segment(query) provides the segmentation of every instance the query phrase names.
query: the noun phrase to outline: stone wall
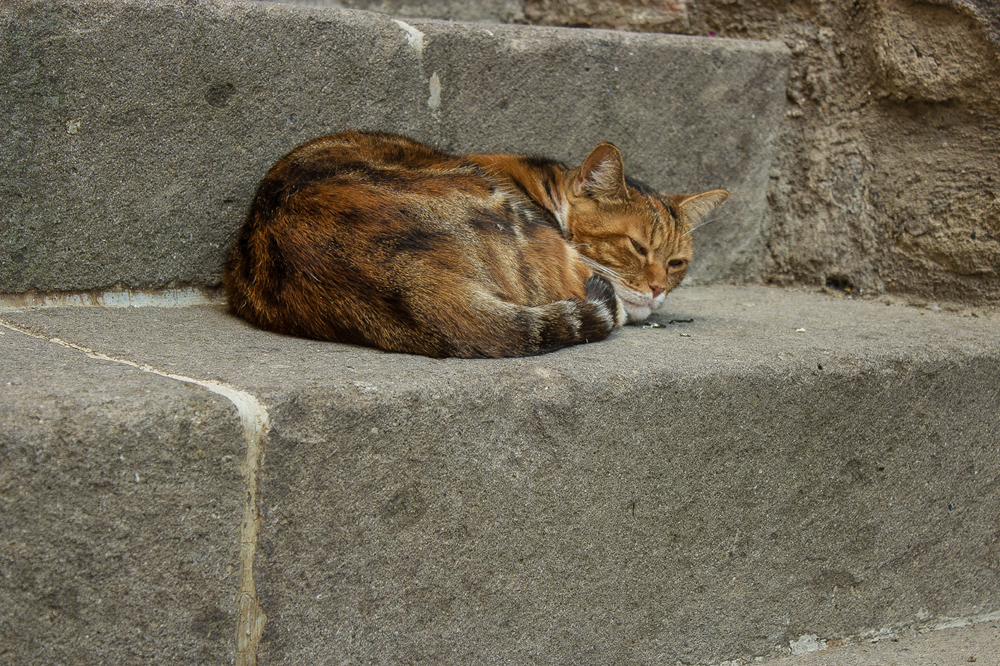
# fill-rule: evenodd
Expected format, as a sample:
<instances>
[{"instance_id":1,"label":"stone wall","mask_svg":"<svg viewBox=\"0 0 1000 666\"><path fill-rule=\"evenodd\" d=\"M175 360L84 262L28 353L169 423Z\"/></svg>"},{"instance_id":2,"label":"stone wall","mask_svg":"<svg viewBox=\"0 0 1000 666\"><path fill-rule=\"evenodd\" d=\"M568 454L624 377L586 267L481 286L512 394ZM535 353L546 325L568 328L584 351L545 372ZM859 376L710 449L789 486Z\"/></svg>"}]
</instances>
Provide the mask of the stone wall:
<instances>
[{"instance_id":1,"label":"stone wall","mask_svg":"<svg viewBox=\"0 0 1000 666\"><path fill-rule=\"evenodd\" d=\"M409 16L669 32L784 41L793 52L787 110L771 171L770 206L766 221L769 253L763 275L745 275L746 281L815 285L869 295L891 293L919 301L950 301L981 305L1000 303L1000 10L991 0L862 0L852 3L818 0L800 2L707 0L485 0L472 3L403 2L399 0L301 0L314 4L334 4Z\"/></svg>"},{"instance_id":2,"label":"stone wall","mask_svg":"<svg viewBox=\"0 0 1000 666\"><path fill-rule=\"evenodd\" d=\"M1000 117L1000 60L996 35L997 16L970 6L910 2L906 0L863 0L854 4L831 2L729 4L718 0L687 5L689 31L747 38L763 37L784 40L793 53L787 111L772 168L768 280L779 283L802 282L871 293L892 292L918 299L997 303L1000 299Z\"/></svg>"}]
</instances>

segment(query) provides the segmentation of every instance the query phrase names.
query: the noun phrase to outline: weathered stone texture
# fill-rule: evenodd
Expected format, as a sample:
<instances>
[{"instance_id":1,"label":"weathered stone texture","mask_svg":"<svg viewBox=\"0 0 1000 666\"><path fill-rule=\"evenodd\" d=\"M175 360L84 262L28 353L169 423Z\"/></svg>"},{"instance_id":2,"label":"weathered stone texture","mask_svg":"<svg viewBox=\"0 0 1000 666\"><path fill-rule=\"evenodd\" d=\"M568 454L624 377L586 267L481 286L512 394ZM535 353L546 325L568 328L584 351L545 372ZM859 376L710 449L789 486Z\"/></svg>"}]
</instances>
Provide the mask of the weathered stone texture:
<instances>
[{"instance_id":1,"label":"weathered stone texture","mask_svg":"<svg viewBox=\"0 0 1000 666\"><path fill-rule=\"evenodd\" d=\"M557 25L665 32L685 32L688 25L686 0L636 0L629 2L620 2L604 0L529 0L525 5L525 17L529 22L542 24Z\"/></svg>"},{"instance_id":2,"label":"weathered stone texture","mask_svg":"<svg viewBox=\"0 0 1000 666\"><path fill-rule=\"evenodd\" d=\"M244 489L241 471L242 443L235 411L227 401L196 386L142 372L135 368L87 357L83 354L0 326L0 665L51 664L227 663L233 651L236 622L234 603L239 580L239 529Z\"/></svg>"},{"instance_id":3,"label":"weathered stone texture","mask_svg":"<svg viewBox=\"0 0 1000 666\"><path fill-rule=\"evenodd\" d=\"M328 7L369 10L402 18L423 18L459 21L494 22L505 23L524 22L524 0L298 0L295 4L301 4Z\"/></svg>"}]
</instances>

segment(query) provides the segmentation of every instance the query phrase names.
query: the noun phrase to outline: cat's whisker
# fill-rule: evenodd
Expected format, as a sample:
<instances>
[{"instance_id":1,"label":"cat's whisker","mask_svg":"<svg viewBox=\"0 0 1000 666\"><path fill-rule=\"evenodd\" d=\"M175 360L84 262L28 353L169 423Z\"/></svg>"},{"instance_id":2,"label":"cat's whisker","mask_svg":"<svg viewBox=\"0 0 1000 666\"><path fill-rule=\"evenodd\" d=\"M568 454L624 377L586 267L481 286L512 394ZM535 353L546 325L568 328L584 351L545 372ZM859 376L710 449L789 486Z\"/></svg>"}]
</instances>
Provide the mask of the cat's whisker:
<instances>
[{"instance_id":1,"label":"cat's whisker","mask_svg":"<svg viewBox=\"0 0 1000 666\"><path fill-rule=\"evenodd\" d=\"M592 269L595 273L607 278L618 283L622 283L622 276L616 271L607 267L600 263L585 256L581 255L585 264Z\"/></svg>"},{"instance_id":2,"label":"cat's whisker","mask_svg":"<svg viewBox=\"0 0 1000 666\"><path fill-rule=\"evenodd\" d=\"M693 227L686 232L683 236L690 236L694 231L710 224L714 223L718 221L723 218L718 217L714 217L706 221L705 221L698 225Z\"/></svg>"}]
</instances>

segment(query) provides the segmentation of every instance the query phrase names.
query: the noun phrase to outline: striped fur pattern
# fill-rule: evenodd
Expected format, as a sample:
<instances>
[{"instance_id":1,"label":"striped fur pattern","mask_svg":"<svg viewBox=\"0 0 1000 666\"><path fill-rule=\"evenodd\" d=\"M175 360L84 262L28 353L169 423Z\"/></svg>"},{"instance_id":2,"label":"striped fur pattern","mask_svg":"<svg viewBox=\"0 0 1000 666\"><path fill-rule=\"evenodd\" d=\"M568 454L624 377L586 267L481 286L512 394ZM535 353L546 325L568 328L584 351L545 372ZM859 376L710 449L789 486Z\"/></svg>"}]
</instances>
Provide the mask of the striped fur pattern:
<instances>
[{"instance_id":1,"label":"striped fur pattern","mask_svg":"<svg viewBox=\"0 0 1000 666\"><path fill-rule=\"evenodd\" d=\"M277 162L262 181L229 254L223 277L231 311L261 328L279 333L436 357L506 357L532 355L603 339L627 320L643 320L681 280L691 257L690 210L699 216L726 197L724 192L670 198L624 176L620 153L611 144L601 143L575 171L551 160L513 155L450 155L400 135L351 131L305 143Z\"/></svg>"}]
</instances>

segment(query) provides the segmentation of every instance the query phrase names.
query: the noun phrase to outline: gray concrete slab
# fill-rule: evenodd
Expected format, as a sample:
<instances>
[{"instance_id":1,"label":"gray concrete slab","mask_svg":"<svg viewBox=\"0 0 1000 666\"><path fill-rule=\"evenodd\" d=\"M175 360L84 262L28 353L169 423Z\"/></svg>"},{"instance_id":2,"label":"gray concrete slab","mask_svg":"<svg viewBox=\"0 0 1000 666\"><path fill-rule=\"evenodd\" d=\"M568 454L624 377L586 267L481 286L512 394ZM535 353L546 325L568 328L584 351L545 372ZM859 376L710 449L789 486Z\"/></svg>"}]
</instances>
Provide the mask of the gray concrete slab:
<instances>
[{"instance_id":1,"label":"gray concrete slab","mask_svg":"<svg viewBox=\"0 0 1000 666\"><path fill-rule=\"evenodd\" d=\"M909 628L1000 610L996 516L1000 513L1000 343L996 313L981 311L964 315L760 288L681 288L656 329L626 328L605 341L535 358L497 361L434 360L278 336L252 329L215 306L184 308L46 308L0 312L1 320L171 372L226 382L259 397L271 415L256 489L261 518L255 582L267 620L258 653L262 663L695 663L778 655L806 636L848 640L885 627Z\"/></svg>"},{"instance_id":2,"label":"gray concrete slab","mask_svg":"<svg viewBox=\"0 0 1000 666\"><path fill-rule=\"evenodd\" d=\"M11 0L0 6L0 69L5 72L0 97L0 292L218 285L222 260L261 177L282 154L306 140L352 127L403 132L449 150L535 152L576 164L602 139L619 144L632 174L666 190L729 189L734 193L716 222L700 231L692 279L758 279L764 245L761 228L771 151L784 106L788 51L784 44L615 32L420 21L404 24L375 13L264 3L140 0Z\"/></svg>"},{"instance_id":3,"label":"gray concrete slab","mask_svg":"<svg viewBox=\"0 0 1000 666\"><path fill-rule=\"evenodd\" d=\"M137 369L89 357L80 352L0 326L0 664L230 663L237 634L234 601L239 588L240 524L245 492L240 466L243 459L242 429L230 402L196 386L145 373Z\"/></svg>"}]
</instances>

